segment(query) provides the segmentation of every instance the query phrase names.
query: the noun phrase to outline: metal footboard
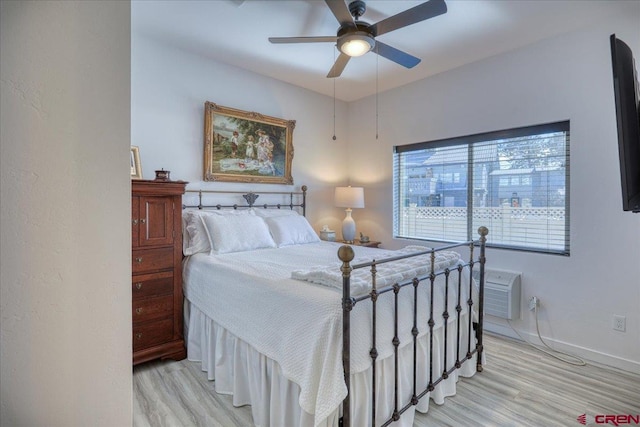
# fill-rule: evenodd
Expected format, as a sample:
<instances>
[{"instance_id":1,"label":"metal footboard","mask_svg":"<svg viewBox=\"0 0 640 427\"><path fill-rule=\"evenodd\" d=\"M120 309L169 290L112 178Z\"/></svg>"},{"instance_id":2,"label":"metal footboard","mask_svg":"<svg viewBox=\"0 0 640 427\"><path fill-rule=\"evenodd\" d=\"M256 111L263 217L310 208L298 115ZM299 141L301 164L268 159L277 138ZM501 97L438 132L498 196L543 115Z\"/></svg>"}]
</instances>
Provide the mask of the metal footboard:
<instances>
[{"instance_id":1,"label":"metal footboard","mask_svg":"<svg viewBox=\"0 0 640 427\"><path fill-rule=\"evenodd\" d=\"M376 361L378 357L377 338L377 302L380 295L393 292L394 319L392 344L393 350L394 376L393 411L389 419L383 420L380 425L387 426L398 419L410 408L418 404L420 399L435 389L438 384L446 379L466 361L476 357L476 371L482 371L483 333L483 308L485 272L485 249L488 230L485 226L478 229L479 240L460 243L412 254L352 265L355 251L349 246L341 246L337 254L342 262L341 270L343 278L343 358L344 378L348 393L343 403L342 427L351 427L351 371L350 367L351 353L350 333L351 329L351 312L358 303L369 301L371 305L371 324L372 334L369 355L372 361L371 414L372 426L378 425L376 418ZM399 315L398 302L400 292L410 291L413 287L413 317L411 330L413 350L413 371L411 399L406 403L399 402L398 380L399 376ZM426 254L430 254L431 266L429 275L377 289L376 284L377 265ZM424 325L418 325L418 289L422 286L428 286L429 297L428 344L429 357L428 382L426 388L418 389L418 337ZM435 258L438 251L447 250L464 246L469 246L469 259L455 268L435 271ZM452 274L457 276L457 298L455 302L456 320L455 324L456 332L455 354L448 354L449 305L450 289L450 279ZM367 294L353 298L351 294L351 271L362 268L370 268L372 290ZM437 315L443 320L444 336L443 357L444 363L442 372L434 372L434 329ZM434 313L434 291L436 278L444 276L444 312ZM473 322L473 280L471 272L476 265L479 269L479 277L477 322ZM468 322L463 325L461 318L463 304L467 304ZM465 267L469 269L469 281L463 285L463 271ZM468 286L468 299L462 302L462 286ZM467 341L461 343L461 328L467 328ZM475 259L474 250L479 246L479 255ZM472 343L473 334L476 342Z\"/></svg>"}]
</instances>

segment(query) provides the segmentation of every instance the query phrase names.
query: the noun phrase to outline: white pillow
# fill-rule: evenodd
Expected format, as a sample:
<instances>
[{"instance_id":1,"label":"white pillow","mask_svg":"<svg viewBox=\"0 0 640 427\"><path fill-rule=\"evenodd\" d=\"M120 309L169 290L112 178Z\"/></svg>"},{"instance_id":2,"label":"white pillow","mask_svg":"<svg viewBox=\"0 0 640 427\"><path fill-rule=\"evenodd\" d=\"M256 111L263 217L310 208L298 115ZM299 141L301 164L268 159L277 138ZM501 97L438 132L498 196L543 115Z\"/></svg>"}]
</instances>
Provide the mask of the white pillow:
<instances>
[{"instance_id":1,"label":"white pillow","mask_svg":"<svg viewBox=\"0 0 640 427\"><path fill-rule=\"evenodd\" d=\"M212 215L219 216L244 216L252 214L247 210L213 210L209 211L201 210L185 209L183 212L183 254L187 256L199 253L209 253L211 250L210 237L202 219L203 217Z\"/></svg>"},{"instance_id":2,"label":"white pillow","mask_svg":"<svg viewBox=\"0 0 640 427\"><path fill-rule=\"evenodd\" d=\"M298 244L315 243L321 241L305 217L298 215L289 215L287 216L277 216L265 219L274 240L278 247Z\"/></svg>"},{"instance_id":3,"label":"white pillow","mask_svg":"<svg viewBox=\"0 0 640 427\"><path fill-rule=\"evenodd\" d=\"M200 218L204 213L203 211L187 210L183 210L183 254L187 256L202 252L209 252L210 248L209 237Z\"/></svg>"},{"instance_id":4,"label":"white pillow","mask_svg":"<svg viewBox=\"0 0 640 427\"><path fill-rule=\"evenodd\" d=\"M217 215L208 215L202 217L210 238L211 254L220 254L266 248L272 248L276 247L266 224L262 218L254 215L229 215L225 216Z\"/></svg>"},{"instance_id":5,"label":"white pillow","mask_svg":"<svg viewBox=\"0 0 640 427\"><path fill-rule=\"evenodd\" d=\"M301 216L298 212L287 207L280 209L271 209L257 208L253 208L254 214L263 218L267 218L285 216Z\"/></svg>"}]
</instances>

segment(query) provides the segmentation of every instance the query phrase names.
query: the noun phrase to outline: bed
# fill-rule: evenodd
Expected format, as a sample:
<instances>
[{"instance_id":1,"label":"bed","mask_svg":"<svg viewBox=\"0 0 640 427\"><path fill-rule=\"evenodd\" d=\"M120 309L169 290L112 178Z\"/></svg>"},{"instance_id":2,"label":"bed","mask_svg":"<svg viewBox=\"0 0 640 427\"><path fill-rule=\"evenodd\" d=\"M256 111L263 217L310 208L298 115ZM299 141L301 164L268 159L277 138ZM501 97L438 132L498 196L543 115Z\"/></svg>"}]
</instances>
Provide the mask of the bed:
<instances>
[{"instance_id":1,"label":"bed","mask_svg":"<svg viewBox=\"0 0 640 427\"><path fill-rule=\"evenodd\" d=\"M442 405L446 396L454 395L459 376L469 377L482 370L483 354L482 337L484 273L484 246L487 230L482 226L479 240L434 249L414 245L395 251L320 241L304 216L306 212L306 186L299 192L267 193L278 202L258 204L259 194L247 193L193 191L186 194L183 214L184 236L183 284L185 297L185 333L189 360L199 362L218 393L233 395L234 406L251 405L255 426L412 426L415 411L427 412L430 400ZM471 269L478 269L480 280L476 283L472 278ZM463 259L457 251L464 248L468 258ZM226 202L205 201L217 198Z\"/></svg>"}]
</instances>

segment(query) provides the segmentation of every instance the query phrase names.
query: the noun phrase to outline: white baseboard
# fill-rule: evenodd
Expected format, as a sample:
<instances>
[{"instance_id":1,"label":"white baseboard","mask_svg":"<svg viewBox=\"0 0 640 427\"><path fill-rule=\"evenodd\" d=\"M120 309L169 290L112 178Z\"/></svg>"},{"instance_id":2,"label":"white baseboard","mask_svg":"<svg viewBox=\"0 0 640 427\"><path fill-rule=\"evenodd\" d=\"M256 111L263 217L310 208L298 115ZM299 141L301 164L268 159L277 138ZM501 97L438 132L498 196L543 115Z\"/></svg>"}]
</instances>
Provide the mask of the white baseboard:
<instances>
[{"instance_id":1,"label":"white baseboard","mask_svg":"<svg viewBox=\"0 0 640 427\"><path fill-rule=\"evenodd\" d=\"M587 348L549 338L543 336L543 339L553 348L571 354L578 356L583 359L588 363L591 362L617 368L622 370L636 374L640 372L640 363L635 361L622 358L612 355ZM509 325L491 322L491 318L485 317L484 322L484 329L487 331L519 340L522 340L513 330ZM517 331L524 338L535 344L539 344L539 340L536 334L519 330ZM490 355L490 349L487 350Z\"/></svg>"},{"instance_id":2,"label":"white baseboard","mask_svg":"<svg viewBox=\"0 0 640 427\"><path fill-rule=\"evenodd\" d=\"M497 334L511 338L521 340L521 338L509 327L501 324L493 323L487 320L486 316L483 325L485 330Z\"/></svg>"}]
</instances>

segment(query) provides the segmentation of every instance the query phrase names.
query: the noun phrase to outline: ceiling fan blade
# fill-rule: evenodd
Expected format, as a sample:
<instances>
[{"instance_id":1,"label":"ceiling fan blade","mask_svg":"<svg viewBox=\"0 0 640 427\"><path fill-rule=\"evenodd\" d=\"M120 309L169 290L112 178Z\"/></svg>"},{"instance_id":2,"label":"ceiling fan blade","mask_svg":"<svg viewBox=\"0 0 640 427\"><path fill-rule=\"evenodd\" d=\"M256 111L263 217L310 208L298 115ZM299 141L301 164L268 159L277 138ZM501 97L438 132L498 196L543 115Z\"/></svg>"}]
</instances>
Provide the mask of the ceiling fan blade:
<instances>
[{"instance_id":1,"label":"ceiling fan blade","mask_svg":"<svg viewBox=\"0 0 640 427\"><path fill-rule=\"evenodd\" d=\"M372 27L375 35L381 35L400 28L437 16L447 12L447 7L444 0L430 0L426 2L390 17L376 23Z\"/></svg>"},{"instance_id":2,"label":"ceiling fan blade","mask_svg":"<svg viewBox=\"0 0 640 427\"><path fill-rule=\"evenodd\" d=\"M351 57L343 53L341 53L326 77L331 78L339 77L343 71L349 61Z\"/></svg>"},{"instance_id":3,"label":"ceiling fan blade","mask_svg":"<svg viewBox=\"0 0 640 427\"><path fill-rule=\"evenodd\" d=\"M328 7L329 7L333 14L341 25L350 24L355 25L351 14L344 0L325 0Z\"/></svg>"},{"instance_id":4,"label":"ceiling fan blade","mask_svg":"<svg viewBox=\"0 0 640 427\"><path fill-rule=\"evenodd\" d=\"M379 55L382 56L407 68L411 68L415 66L422 61L420 59L381 42L376 40L376 45L373 51Z\"/></svg>"},{"instance_id":5,"label":"ceiling fan blade","mask_svg":"<svg viewBox=\"0 0 640 427\"><path fill-rule=\"evenodd\" d=\"M337 42L337 36L318 36L316 37L270 37L269 40L270 42L275 44L288 43L306 43L329 42Z\"/></svg>"}]
</instances>

